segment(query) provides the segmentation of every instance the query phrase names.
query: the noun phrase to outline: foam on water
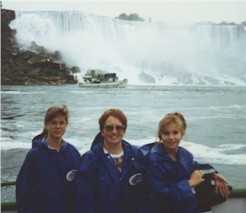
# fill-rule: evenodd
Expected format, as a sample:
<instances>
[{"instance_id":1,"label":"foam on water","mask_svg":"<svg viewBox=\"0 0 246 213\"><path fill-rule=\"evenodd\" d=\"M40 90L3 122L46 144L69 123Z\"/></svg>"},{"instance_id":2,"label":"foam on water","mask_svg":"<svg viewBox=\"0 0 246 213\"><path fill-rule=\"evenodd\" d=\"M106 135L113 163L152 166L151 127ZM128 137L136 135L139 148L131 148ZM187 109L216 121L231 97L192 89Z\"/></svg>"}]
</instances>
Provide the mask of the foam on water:
<instances>
[{"instance_id":1,"label":"foam on water","mask_svg":"<svg viewBox=\"0 0 246 213\"><path fill-rule=\"evenodd\" d=\"M1 94L7 94L20 95L18 94L25 95L30 95L41 94L45 94L45 92L38 91L40 92L34 91L27 92L19 91L1 91Z\"/></svg>"},{"instance_id":2,"label":"foam on water","mask_svg":"<svg viewBox=\"0 0 246 213\"><path fill-rule=\"evenodd\" d=\"M211 148L211 147L200 144L194 143L193 142L181 141L180 145L188 150L193 154L195 159L196 159L200 162L212 163L223 164L233 165L234 164L242 165L246 165L246 154L226 154L223 152L228 151L235 150L246 147L246 145L244 144L236 144L230 145L226 144L219 146L224 148L223 149L219 149ZM136 140L130 140L133 144L138 145L142 145L150 143L156 140L154 139L156 138L148 138L150 139Z\"/></svg>"},{"instance_id":3,"label":"foam on water","mask_svg":"<svg viewBox=\"0 0 246 213\"><path fill-rule=\"evenodd\" d=\"M11 140L7 138L1 138L1 150L17 149L23 148L24 149L30 149L31 147L31 141L30 143L20 142L15 140Z\"/></svg>"},{"instance_id":4,"label":"foam on water","mask_svg":"<svg viewBox=\"0 0 246 213\"><path fill-rule=\"evenodd\" d=\"M225 151L237 150L246 147L246 144L222 144L217 148L213 148L204 145L186 141L181 141L180 145L188 150L193 154L195 159L199 162L210 163L222 164L231 165L246 165L246 154L226 154ZM1 145L1 149L4 150L19 148L27 149L31 149L31 143L27 143L14 140L10 140L9 138L2 138ZM81 140L72 137L68 141L75 146L79 151L82 154L89 150L91 146L91 143L93 139L89 138L84 138ZM140 146L151 143L156 139L153 137L149 137L151 138L135 140L125 139L135 145Z\"/></svg>"},{"instance_id":5,"label":"foam on water","mask_svg":"<svg viewBox=\"0 0 246 213\"><path fill-rule=\"evenodd\" d=\"M190 151L194 155L195 159L199 160L203 162L210 163L225 164L230 165L237 164L246 165L246 154L230 154L224 153L227 151L235 150L246 147L246 145L244 144L235 144L231 145L225 144L219 146L224 148L220 149L222 148L212 148L208 146L203 145L190 142L183 141L180 146L182 146Z\"/></svg>"},{"instance_id":6,"label":"foam on water","mask_svg":"<svg viewBox=\"0 0 246 213\"><path fill-rule=\"evenodd\" d=\"M246 136L245 128L246 124L246 87L187 86L150 86L128 85L126 88L109 90L105 89L83 89L76 85L64 85L60 86L2 86L1 101L1 149L10 151L1 153L7 158L2 158L2 163L5 167L3 174L10 174L6 179L14 179L12 168L7 165L3 162L15 153L25 153L26 150L9 150L11 149L31 149L31 141L33 137L41 132L43 128L43 121L46 110L53 105L58 105L67 104L69 111L69 125L63 138L68 141L76 147L82 154L89 150L94 137L98 132L98 119L105 110L111 108L118 108L123 110L128 119L128 127L125 136L126 141L139 146L156 141L156 133L160 119L167 113L178 111L183 113L187 121L188 126L184 139L180 145L183 146L193 153L196 161L203 163L209 163L214 166L232 182L233 186L245 186L246 148L245 140ZM12 159L17 161L21 165L23 159ZM241 170L235 173L235 169ZM13 168L17 163L13 163Z\"/></svg>"}]
</instances>

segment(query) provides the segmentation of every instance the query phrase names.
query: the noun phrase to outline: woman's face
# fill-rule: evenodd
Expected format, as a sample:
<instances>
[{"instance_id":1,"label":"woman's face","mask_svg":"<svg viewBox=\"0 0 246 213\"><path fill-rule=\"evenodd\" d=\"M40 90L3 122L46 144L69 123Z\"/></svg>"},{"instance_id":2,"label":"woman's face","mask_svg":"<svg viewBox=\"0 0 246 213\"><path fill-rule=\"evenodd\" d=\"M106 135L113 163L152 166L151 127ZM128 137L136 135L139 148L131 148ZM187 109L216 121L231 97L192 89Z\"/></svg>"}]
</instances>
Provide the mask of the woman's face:
<instances>
[{"instance_id":1,"label":"woman's face","mask_svg":"<svg viewBox=\"0 0 246 213\"><path fill-rule=\"evenodd\" d=\"M56 139L62 138L62 137L64 134L67 126L67 122L65 117L61 115L59 115L45 125L46 130L47 128L48 133L48 137Z\"/></svg>"},{"instance_id":2,"label":"woman's face","mask_svg":"<svg viewBox=\"0 0 246 213\"><path fill-rule=\"evenodd\" d=\"M116 145L120 144L125 133L125 128L119 119L115 117L111 116L109 116L105 122L105 124L103 129L101 132L104 138L104 142L109 144L110 145Z\"/></svg>"},{"instance_id":3,"label":"woman's face","mask_svg":"<svg viewBox=\"0 0 246 213\"><path fill-rule=\"evenodd\" d=\"M172 151L176 151L179 145L183 135L182 134L182 133L178 127L175 123L172 123L165 127L166 128L162 131L161 135L161 139L164 146L166 150Z\"/></svg>"}]
</instances>

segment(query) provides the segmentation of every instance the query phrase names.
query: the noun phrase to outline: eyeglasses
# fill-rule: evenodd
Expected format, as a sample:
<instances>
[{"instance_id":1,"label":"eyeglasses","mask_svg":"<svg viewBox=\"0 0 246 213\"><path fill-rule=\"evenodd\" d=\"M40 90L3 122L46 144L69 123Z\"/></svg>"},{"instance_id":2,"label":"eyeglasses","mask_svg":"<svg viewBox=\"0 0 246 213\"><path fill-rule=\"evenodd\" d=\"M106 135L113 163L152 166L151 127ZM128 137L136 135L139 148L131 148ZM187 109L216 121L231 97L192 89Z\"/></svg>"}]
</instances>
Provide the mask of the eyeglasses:
<instances>
[{"instance_id":1,"label":"eyeglasses","mask_svg":"<svg viewBox=\"0 0 246 213\"><path fill-rule=\"evenodd\" d=\"M62 121L58 122L54 121L51 121L50 124L52 127L60 126L61 127L65 127L67 124L67 122Z\"/></svg>"},{"instance_id":2,"label":"eyeglasses","mask_svg":"<svg viewBox=\"0 0 246 213\"><path fill-rule=\"evenodd\" d=\"M115 125L117 126L109 125L105 125L104 128L107 132L112 132L115 128L117 132L121 132L125 130L125 126L123 125Z\"/></svg>"}]
</instances>

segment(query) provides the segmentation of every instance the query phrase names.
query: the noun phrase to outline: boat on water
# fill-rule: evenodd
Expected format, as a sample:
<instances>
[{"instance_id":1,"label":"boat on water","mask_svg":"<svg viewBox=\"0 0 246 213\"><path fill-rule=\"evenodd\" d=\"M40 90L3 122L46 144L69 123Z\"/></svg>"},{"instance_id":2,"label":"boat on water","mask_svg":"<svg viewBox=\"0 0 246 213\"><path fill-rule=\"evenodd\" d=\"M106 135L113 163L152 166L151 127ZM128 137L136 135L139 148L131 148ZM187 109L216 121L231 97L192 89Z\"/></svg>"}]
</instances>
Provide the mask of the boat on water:
<instances>
[{"instance_id":1,"label":"boat on water","mask_svg":"<svg viewBox=\"0 0 246 213\"><path fill-rule=\"evenodd\" d=\"M220 204L213 206L211 211L207 211L206 213L245 213L246 211L246 188L242 189L233 189L229 198L224 202ZM17 206L15 201L10 201L12 202L1 202L1 212L4 213L17 213ZM7 187L5 186L15 185L15 182L4 182L6 183L1 183L1 187Z\"/></svg>"},{"instance_id":2,"label":"boat on water","mask_svg":"<svg viewBox=\"0 0 246 213\"><path fill-rule=\"evenodd\" d=\"M119 78L116 73L112 73L106 72L102 70L96 69L89 69L83 78L83 82L79 82L79 86L82 87L97 87L95 88L102 87L107 87L105 88L112 87L125 87L127 84L127 79L119 80Z\"/></svg>"}]
</instances>

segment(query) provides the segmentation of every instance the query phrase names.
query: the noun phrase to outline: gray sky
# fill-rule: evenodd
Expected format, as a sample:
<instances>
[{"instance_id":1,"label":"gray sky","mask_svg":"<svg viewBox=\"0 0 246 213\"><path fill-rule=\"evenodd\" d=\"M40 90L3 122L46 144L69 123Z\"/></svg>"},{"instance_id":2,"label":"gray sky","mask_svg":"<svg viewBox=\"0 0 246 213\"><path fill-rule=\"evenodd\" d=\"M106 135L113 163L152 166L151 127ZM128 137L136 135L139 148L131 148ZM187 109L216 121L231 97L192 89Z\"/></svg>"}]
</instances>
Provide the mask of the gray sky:
<instances>
[{"instance_id":1,"label":"gray sky","mask_svg":"<svg viewBox=\"0 0 246 213\"><path fill-rule=\"evenodd\" d=\"M246 21L246 0L241 1L237 0L231 1L223 1L219 0L215 1L201 1L203 0L189 1L182 0L176 1L171 1L161 0L157 1L153 0L148 0L144 1L138 0L133 1L127 0L113 0L109 1L103 0L92 0L88 1L84 0L76 1L62 0L64 1L52 0L42 0L44 1L30 0L27 1L19 0L14 1L10 0L3 0L2 2L3 8L22 11L35 10L80 10L86 13L112 17L115 17L124 12L128 14L133 13L137 13L147 21L150 17L153 21L169 23L176 23L187 24L208 21L219 23L223 21L230 22L241 23L242 21Z\"/></svg>"}]
</instances>

